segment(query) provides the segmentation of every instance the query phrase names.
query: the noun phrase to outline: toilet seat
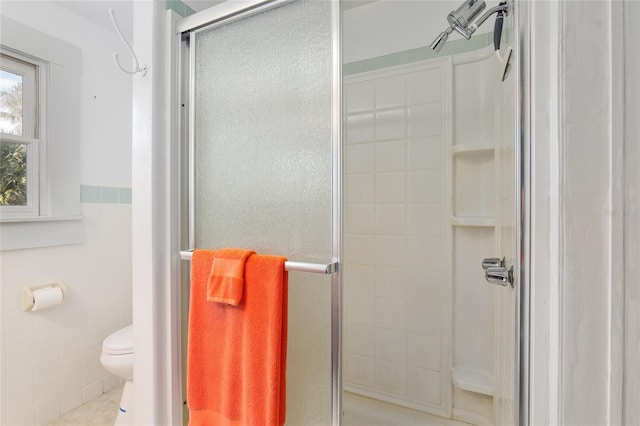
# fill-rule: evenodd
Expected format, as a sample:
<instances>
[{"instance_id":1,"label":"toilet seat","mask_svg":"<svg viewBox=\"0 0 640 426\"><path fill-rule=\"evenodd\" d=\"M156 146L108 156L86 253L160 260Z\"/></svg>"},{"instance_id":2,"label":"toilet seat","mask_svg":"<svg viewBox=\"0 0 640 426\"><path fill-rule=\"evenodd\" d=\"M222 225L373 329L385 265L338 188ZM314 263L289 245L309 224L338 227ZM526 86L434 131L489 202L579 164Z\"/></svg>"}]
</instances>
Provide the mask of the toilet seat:
<instances>
[{"instance_id":1,"label":"toilet seat","mask_svg":"<svg viewBox=\"0 0 640 426\"><path fill-rule=\"evenodd\" d=\"M106 355L127 355L133 353L133 337L132 326L130 325L115 332L106 338L103 342L102 349L102 353Z\"/></svg>"}]
</instances>

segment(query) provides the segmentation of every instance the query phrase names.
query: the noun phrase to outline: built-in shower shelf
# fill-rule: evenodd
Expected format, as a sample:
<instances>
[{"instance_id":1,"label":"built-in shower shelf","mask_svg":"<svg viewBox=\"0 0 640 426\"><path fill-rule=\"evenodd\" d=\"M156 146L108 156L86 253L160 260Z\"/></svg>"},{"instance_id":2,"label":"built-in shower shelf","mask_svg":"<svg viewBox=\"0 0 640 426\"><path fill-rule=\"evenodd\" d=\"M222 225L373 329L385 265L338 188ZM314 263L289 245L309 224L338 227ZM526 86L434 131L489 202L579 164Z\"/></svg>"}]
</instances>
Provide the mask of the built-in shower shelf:
<instances>
[{"instance_id":1,"label":"built-in shower shelf","mask_svg":"<svg viewBox=\"0 0 640 426\"><path fill-rule=\"evenodd\" d=\"M494 395L494 382L493 377L484 372L461 367L451 367L453 385L461 389L490 396Z\"/></svg>"},{"instance_id":2,"label":"built-in shower shelf","mask_svg":"<svg viewBox=\"0 0 640 426\"><path fill-rule=\"evenodd\" d=\"M482 227L495 227L496 223L495 218L491 217L455 217L455 216L451 218L451 222L452 226Z\"/></svg>"},{"instance_id":3,"label":"built-in shower shelf","mask_svg":"<svg viewBox=\"0 0 640 426\"><path fill-rule=\"evenodd\" d=\"M469 153L480 153L489 152L494 150L494 146L488 144L471 143L467 144L456 144L451 147L451 151L452 155L457 155Z\"/></svg>"}]
</instances>

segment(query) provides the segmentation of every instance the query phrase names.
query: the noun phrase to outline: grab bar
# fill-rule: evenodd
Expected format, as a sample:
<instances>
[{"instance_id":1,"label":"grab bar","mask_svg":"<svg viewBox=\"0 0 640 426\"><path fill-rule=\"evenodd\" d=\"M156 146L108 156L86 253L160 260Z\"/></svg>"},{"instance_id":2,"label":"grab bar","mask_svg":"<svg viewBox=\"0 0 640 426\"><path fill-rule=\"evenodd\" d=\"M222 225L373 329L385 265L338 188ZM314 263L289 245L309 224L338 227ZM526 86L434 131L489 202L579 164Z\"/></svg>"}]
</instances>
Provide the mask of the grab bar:
<instances>
[{"instance_id":1,"label":"grab bar","mask_svg":"<svg viewBox=\"0 0 640 426\"><path fill-rule=\"evenodd\" d=\"M285 270L289 271L306 272L326 274L333 274L339 270L339 261L334 261L328 264L320 264L300 262L290 261L285 261ZM180 251L180 258L183 260L191 261L193 253L193 250L188 250L186 251Z\"/></svg>"}]
</instances>

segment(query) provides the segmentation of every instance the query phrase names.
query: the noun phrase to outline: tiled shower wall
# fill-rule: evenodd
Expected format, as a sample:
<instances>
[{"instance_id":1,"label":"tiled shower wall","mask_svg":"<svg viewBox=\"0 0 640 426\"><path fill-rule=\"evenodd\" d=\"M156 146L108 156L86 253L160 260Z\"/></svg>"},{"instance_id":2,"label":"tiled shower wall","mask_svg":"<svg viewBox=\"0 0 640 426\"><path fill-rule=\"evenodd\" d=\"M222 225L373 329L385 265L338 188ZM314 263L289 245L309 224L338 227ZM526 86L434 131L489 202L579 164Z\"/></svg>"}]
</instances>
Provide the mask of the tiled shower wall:
<instances>
[{"instance_id":1,"label":"tiled shower wall","mask_svg":"<svg viewBox=\"0 0 640 426\"><path fill-rule=\"evenodd\" d=\"M2 387L1 413L0 424L15 425L41 424L119 385L119 379L107 373L100 364L101 344L107 335L131 322L131 214L130 189L117 188L83 187L81 201L85 238L83 244L2 252L0 265L2 338L0 383ZM22 312L21 307L21 287L46 284L53 281L62 281L67 287L66 299L61 305L37 312Z\"/></svg>"},{"instance_id":2,"label":"tiled shower wall","mask_svg":"<svg viewBox=\"0 0 640 426\"><path fill-rule=\"evenodd\" d=\"M414 64L345 78L346 118L346 161L344 282L345 288L345 390L430 411L442 409L448 397L447 385L450 381L448 369L448 343L450 323L446 288L448 265L444 227L445 214L443 132L446 107L443 91L445 84L440 61L428 66Z\"/></svg>"}]
</instances>

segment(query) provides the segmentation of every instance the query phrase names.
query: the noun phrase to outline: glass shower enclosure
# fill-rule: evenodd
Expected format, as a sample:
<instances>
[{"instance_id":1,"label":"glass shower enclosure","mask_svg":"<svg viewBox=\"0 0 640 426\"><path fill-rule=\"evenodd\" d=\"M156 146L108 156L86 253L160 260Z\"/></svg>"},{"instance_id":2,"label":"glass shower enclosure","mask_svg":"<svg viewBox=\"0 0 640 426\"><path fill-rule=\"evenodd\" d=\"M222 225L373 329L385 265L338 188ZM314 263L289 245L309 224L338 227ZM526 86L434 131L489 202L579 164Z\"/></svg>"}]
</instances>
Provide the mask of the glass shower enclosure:
<instances>
[{"instance_id":1,"label":"glass shower enclosure","mask_svg":"<svg viewBox=\"0 0 640 426\"><path fill-rule=\"evenodd\" d=\"M340 321L339 314L340 184L341 124L338 2L304 0L255 3L229 2L232 9L209 9L213 14L200 14L182 22L183 127L188 133L183 142L183 161L186 223L183 249L187 258L189 249L248 248L259 253L283 256L290 260L287 368L287 424L324 425L338 422L340 380L339 375Z\"/></svg>"},{"instance_id":2,"label":"glass shower enclosure","mask_svg":"<svg viewBox=\"0 0 640 426\"><path fill-rule=\"evenodd\" d=\"M520 150L518 134L518 67L500 78L501 68L489 33L480 31L470 40L451 38L439 53L427 47L451 9L451 1L399 1L278 0L269 1L225 2L180 21L180 106L182 198L182 259L189 259L189 250L237 247L285 257L295 265L289 271L289 298L287 384L287 425L342 425L516 424L518 415L520 286L523 256L517 245L521 238ZM515 286L492 286L486 282L481 260L498 256L514 266ZM517 47L514 5L512 1L504 26L503 49ZM188 300L188 262L183 262L183 300Z\"/></svg>"}]
</instances>

